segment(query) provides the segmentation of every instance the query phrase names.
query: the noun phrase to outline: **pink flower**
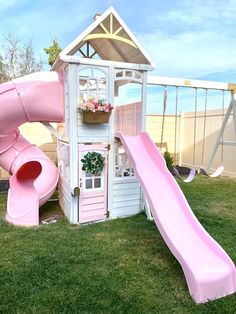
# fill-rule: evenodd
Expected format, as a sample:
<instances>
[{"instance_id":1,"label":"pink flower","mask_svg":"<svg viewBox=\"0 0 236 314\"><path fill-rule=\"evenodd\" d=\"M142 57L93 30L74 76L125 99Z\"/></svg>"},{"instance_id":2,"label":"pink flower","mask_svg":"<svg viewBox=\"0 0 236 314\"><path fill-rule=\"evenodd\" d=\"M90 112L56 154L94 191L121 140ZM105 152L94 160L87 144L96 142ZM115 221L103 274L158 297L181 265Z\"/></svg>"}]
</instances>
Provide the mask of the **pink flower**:
<instances>
[{"instance_id":1,"label":"pink flower","mask_svg":"<svg viewBox=\"0 0 236 314\"><path fill-rule=\"evenodd\" d=\"M103 112L108 112L112 111L113 108L110 103L109 103L103 99L98 100L98 99L94 98L96 97L89 96L87 101L83 100L80 104L79 108L82 110L88 110L94 112L98 111Z\"/></svg>"},{"instance_id":2,"label":"pink flower","mask_svg":"<svg viewBox=\"0 0 236 314\"><path fill-rule=\"evenodd\" d=\"M99 104L98 103L98 100L94 98L94 99L89 100L95 105Z\"/></svg>"}]
</instances>

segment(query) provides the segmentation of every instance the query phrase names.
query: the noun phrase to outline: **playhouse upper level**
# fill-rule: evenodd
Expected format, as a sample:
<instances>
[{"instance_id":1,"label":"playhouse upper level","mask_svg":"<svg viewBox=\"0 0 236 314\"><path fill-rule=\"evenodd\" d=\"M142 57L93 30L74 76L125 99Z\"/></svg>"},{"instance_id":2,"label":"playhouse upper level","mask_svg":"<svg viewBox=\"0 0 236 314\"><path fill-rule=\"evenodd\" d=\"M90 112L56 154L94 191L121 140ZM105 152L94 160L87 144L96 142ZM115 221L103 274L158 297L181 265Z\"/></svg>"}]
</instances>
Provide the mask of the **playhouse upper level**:
<instances>
[{"instance_id":1,"label":"playhouse upper level","mask_svg":"<svg viewBox=\"0 0 236 314\"><path fill-rule=\"evenodd\" d=\"M112 63L104 61L111 61L115 67L122 68L120 67L142 70L152 70L155 66L143 48L113 7L111 7L102 14L95 15L93 23L73 41L61 52L59 57L52 68L57 70L64 62L69 63L75 62L85 64L98 64L108 65ZM102 62L98 62L99 59Z\"/></svg>"},{"instance_id":2,"label":"playhouse upper level","mask_svg":"<svg viewBox=\"0 0 236 314\"><path fill-rule=\"evenodd\" d=\"M112 6L101 15L96 15L92 24L61 52L53 67L55 71L64 70L65 94L65 138L71 138L70 128L77 128L77 142L81 143L86 142L110 142L116 131L117 111L116 106L119 102L119 87L128 83L135 83L140 84L141 92L140 101L142 105L140 126L140 130L145 128L147 75L147 71L155 69L152 61L143 48ZM109 123L90 126L84 124L78 112L78 107L81 101L89 99L87 98L92 97L99 99L104 99L115 107L110 118Z\"/></svg>"}]
</instances>

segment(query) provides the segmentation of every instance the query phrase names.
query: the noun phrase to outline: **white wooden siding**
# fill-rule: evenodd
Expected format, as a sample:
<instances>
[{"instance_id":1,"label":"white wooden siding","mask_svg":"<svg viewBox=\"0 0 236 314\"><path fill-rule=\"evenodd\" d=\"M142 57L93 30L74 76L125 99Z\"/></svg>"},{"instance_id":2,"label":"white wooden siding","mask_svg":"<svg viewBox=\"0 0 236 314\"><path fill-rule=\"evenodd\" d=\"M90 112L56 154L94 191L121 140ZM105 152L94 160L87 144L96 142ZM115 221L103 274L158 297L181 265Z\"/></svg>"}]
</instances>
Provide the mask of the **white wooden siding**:
<instances>
[{"instance_id":1,"label":"white wooden siding","mask_svg":"<svg viewBox=\"0 0 236 314\"><path fill-rule=\"evenodd\" d=\"M69 155L69 144L59 141L58 142L57 149L58 163L58 167L60 175L59 181L58 184L58 192L59 202L60 206L68 220L72 219L71 218L71 198L72 198L70 186L70 180L69 182L70 177L69 172L70 174Z\"/></svg>"},{"instance_id":2,"label":"white wooden siding","mask_svg":"<svg viewBox=\"0 0 236 314\"><path fill-rule=\"evenodd\" d=\"M71 200L70 185L68 181L67 181L60 175L59 181L58 184L58 192L59 202L60 206L68 220L70 220L71 214L70 210L71 204Z\"/></svg>"},{"instance_id":3,"label":"white wooden siding","mask_svg":"<svg viewBox=\"0 0 236 314\"><path fill-rule=\"evenodd\" d=\"M93 142L91 143L98 142L108 142L109 140L109 124L85 124L81 121L81 117L79 111L78 114L77 122L78 138L78 142L80 143Z\"/></svg>"},{"instance_id":4,"label":"white wooden siding","mask_svg":"<svg viewBox=\"0 0 236 314\"><path fill-rule=\"evenodd\" d=\"M67 65L64 71L64 123L62 128L62 124L60 124L61 129L63 134L63 138L68 140L69 136L69 105L70 107L69 100L69 92L68 75L68 67Z\"/></svg>"},{"instance_id":5,"label":"white wooden siding","mask_svg":"<svg viewBox=\"0 0 236 314\"><path fill-rule=\"evenodd\" d=\"M128 216L137 214L142 211L141 210L141 191L140 186L136 178L134 177L125 177L121 178L118 178L114 179L113 192L113 206L111 210L110 211L110 218L115 218Z\"/></svg>"}]
</instances>

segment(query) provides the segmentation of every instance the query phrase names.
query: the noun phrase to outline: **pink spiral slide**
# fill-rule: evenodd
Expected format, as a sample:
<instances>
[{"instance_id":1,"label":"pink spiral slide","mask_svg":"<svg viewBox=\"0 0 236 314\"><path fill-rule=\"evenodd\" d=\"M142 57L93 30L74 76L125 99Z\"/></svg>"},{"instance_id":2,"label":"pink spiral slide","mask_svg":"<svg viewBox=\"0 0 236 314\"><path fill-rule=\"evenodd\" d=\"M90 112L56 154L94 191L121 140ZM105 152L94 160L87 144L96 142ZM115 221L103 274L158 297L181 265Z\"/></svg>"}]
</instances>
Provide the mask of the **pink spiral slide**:
<instances>
[{"instance_id":1,"label":"pink spiral slide","mask_svg":"<svg viewBox=\"0 0 236 314\"><path fill-rule=\"evenodd\" d=\"M131 162L136 176L144 192L147 199L156 224L161 234L169 248L180 264L184 272L190 293L196 302L200 303L219 298L236 292L236 270L234 264L228 255L221 247L205 230L194 215L185 198L183 193L167 168L164 159L146 132L136 136L126 136L120 132L115 135L120 139Z\"/></svg>"},{"instance_id":2,"label":"pink spiral slide","mask_svg":"<svg viewBox=\"0 0 236 314\"><path fill-rule=\"evenodd\" d=\"M25 122L34 122L38 121L49 122L59 122L63 121L64 114L63 97L63 79L61 75L56 72L38 72L0 85L0 165L12 175L10 179L10 188L8 192L7 214L6 220L16 225L31 226L39 224L39 206L43 205L50 197L55 190L58 180L58 171L53 162L34 145L30 144L19 132L18 127Z\"/></svg>"}]
</instances>

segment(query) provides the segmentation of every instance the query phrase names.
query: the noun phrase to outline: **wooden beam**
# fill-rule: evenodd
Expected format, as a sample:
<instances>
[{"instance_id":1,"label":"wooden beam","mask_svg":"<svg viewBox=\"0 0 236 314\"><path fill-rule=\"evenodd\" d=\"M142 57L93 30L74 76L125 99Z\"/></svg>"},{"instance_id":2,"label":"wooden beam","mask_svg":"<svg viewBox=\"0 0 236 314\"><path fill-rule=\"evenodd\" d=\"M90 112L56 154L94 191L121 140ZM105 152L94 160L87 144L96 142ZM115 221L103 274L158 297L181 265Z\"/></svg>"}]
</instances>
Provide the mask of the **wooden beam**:
<instances>
[{"instance_id":1,"label":"wooden beam","mask_svg":"<svg viewBox=\"0 0 236 314\"><path fill-rule=\"evenodd\" d=\"M88 42L86 42L86 55L81 49L82 47L78 50L84 58L93 58L97 53L96 49ZM90 56L90 46L94 51ZM84 45L83 46L84 48Z\"/></svg>"},{"instance_id":2,"label":"wooden beam","mask_svg":"<svg viewBox=\"0 0 236 314\"><path fill-rule=\"evenodd\" d=\"M88 57L92 59L97 53L96 51L95 51L92 53L93 54Z\"/></svg>"},{"instance_id":3,"label":"wooden beam","mask_svg":"<svg viewBox=\"0 0 236 314\"><path fill-rule=\"evenodd\" d=\"M119 27L114 33L113 35L117 35L123 28L124 27Z\"/></svg>"},{"instance_id":4,"label":"wooden beam","mask_svg":"<svg viewBox=\"0 0 236 314\"><path fill-rule=\"evenodd\" d=\"M113 15L111 12L110 17L110 34L113 34Z\"/></svg>"},{"instance_id":5,"label":"wooden beam","mask_svg":"<svg viewBox=\"0 0 236 314\"><path fill-rule=\"evenodd\" d=\"M117 40L125 43L129 45L135 47L133 48L137 48L137 47L134 42L126 38L117 35L111 34L97 33L95 34L90 34L86 36L83 40L84 41L86 41L96 39L106 39Z\"/></svg>"},{"instance_id":6,"label":"wooden beam","mask_svg":"<svg viewBox=\"0 0 236 314\"><path fill-rule=\"evenodd\" d=\"M86 47L87 58L91 57L89 55L89 42L87 42Z\"/></svg>"},{"instance_id":7,"label":"wooden beam","mask_svg":"<svg viewBox=\"0 0 236 314\"><path fill-rule=\"evenodd\" d=\"M218 144L223 145L232 146L236 146L236 142L234 141L222 141Z\"/></svg>"},{"instance_id":8,"label":"wooden beam","mask_svg":"<svg viewBox=\"0 0 236 314\"><path fill-rule=\"evenodd\" d=\"M109 66L112 64L117 68L125 69L129 69L145 71L149 71L154 69L152 65L146 64L139 64L131 63L116 61L102 60L96 59L82 58L78 56L72 55L61 55L60 59L64 62L69 63L81 64L92 65L105 66Z\"/></svg>"},{"instance_id":9,"label":"wooden beam","mask_svg":"<svg viewBox=\"0 0 236 314\"><path fill-rule=\"evenodd\" d=\"M205 81L201 80L194 80L182 78L165 77L159 76L148 76L148 82L146 82L150 85L154 85L173 86L183 87L198 88L209 89L220 90L224 90L231 91L236 89L236 84L229 83L225 82Z\"/></svg>"},{"instance_id":10,"label":"wooden beam","mask_svg":"<svg viewBox=\"0 0 236 314\"><path fill-rule=\"evenodd\" d=\"M99 26L101 26L101 27L107 35L108 33L109 35L109 32L103 24L104 23L100 23Z\"/></svg>"},{"instance_id":11,"label":"wooden beam","mask_svg":"<svg viewBox=\"0 0 236 314\"><path fill-rule=\"evenodd\" d=\"M79 49L79 51L82 55L82 56L86 58L87 57L81 49Z\"/></svg>"},{"instance_id":12,"label":"wooden beam","mask_svg":"<svg viewBox=\"0 0 236 314\"><path fill-rule=\"evenodd\" d=\"M228 89L234 91L236 91L236 83L230 83L229 81L228 85Z\"/></svg>"}]
</instances>

